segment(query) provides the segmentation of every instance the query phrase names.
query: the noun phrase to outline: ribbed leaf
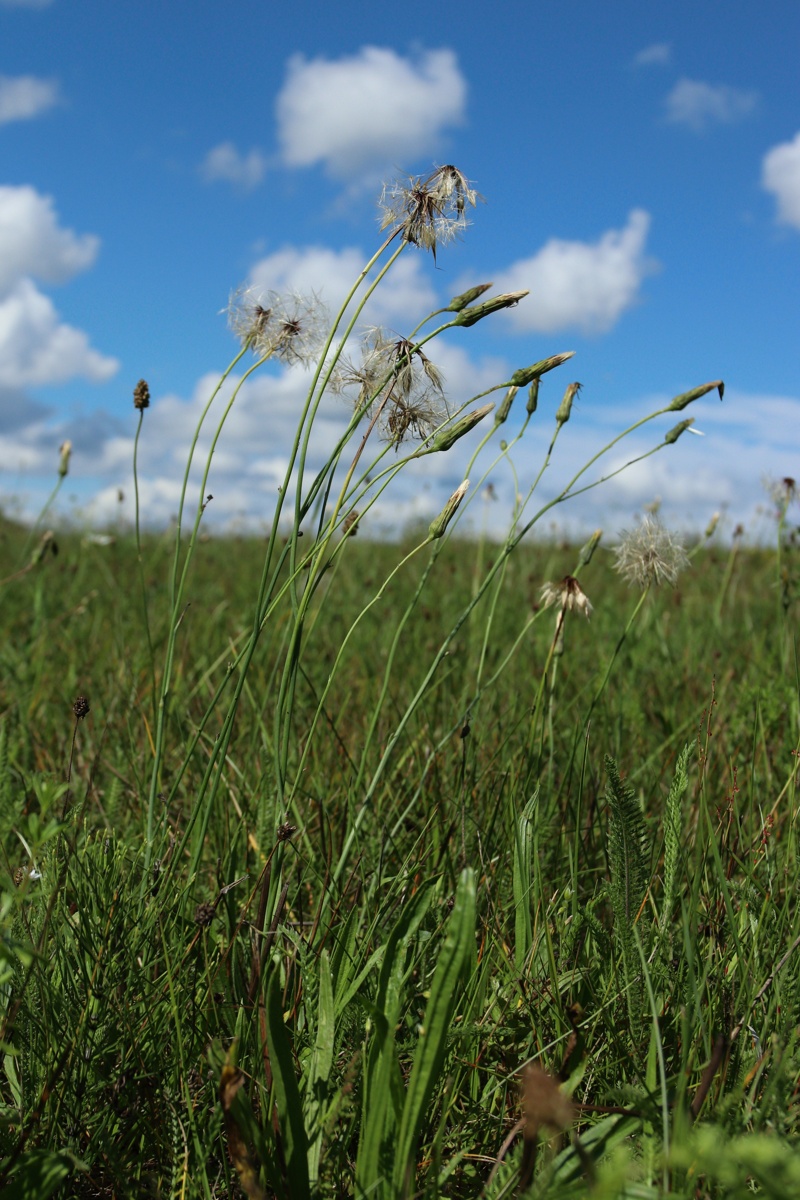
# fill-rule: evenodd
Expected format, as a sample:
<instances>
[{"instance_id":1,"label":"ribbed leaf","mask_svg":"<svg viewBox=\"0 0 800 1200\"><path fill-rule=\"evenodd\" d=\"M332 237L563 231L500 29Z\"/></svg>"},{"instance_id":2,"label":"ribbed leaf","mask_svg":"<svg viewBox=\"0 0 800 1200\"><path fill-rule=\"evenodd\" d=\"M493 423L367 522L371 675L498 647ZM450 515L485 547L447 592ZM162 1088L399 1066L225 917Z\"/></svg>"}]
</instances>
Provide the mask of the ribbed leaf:
<instances>
[{"instance_id":1,"label":"ribbed leaf","mask_svg":"<svg viewBox=\"0 0 800 1200\"><path fill-rule=\"evenodd\" d=\"M292 1200L307 1200L310 1196L308 1165L308 1144L303 1115L302 1102L295 1072L290 1041L283 1021L281 988L277 970L273 970L267 993L267 1039L273 1076L274 1094L286 1165L288 1190Z\"/></svg>"}]
</instances>

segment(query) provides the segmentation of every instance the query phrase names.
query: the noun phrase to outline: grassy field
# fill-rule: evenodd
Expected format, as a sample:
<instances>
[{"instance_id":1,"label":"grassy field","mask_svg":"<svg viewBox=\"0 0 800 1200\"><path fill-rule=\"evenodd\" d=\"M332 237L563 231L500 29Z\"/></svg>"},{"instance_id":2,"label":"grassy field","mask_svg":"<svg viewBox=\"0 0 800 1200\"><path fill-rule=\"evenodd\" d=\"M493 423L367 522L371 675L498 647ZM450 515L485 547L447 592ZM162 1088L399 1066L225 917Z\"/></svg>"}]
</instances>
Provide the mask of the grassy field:
<instances>
[{"instance_id":1,"label":"grassy field","mask_svg":"<svg viewBox=\"0 0 800 1200\"><path fill-rule=\"evenodd\" d=\"M793 554L702 546L674 587L650 588L642 607L601 542L580 575L594 614L564 609L561 646L553 646L559 606L539 607L541 584L575 574L579 550L555 545L522 546L460 625L499 551L493 544L438 541L396 573L376 606L362 610L409 548L349 539L309 622L293 698L292 735L278 783L275 721L292 607L276 612L253 655L218 779L208 771L225 732L226 706L215 699L247 641L265 544L257 540L210 540L196 547L177 634L150 862L147 856L148 791L155 751L159 676L169 635L171 539L145 540L142 553L151 642L145 635L134 539L103 546L72 536L4 590L2 654L3 1039L1 1160L4 1195L135 1196L505 1196L526 1185L533 1196L796 1195L798 1181L798 698L791 595L778 584ZM1 539L5 575L21 560L25 533L8 524Z\"/></svg>"},{"instance_id":2,"label":"grassy field","mask_svg":"<svg viewBox=\"0 0 800 1200\"><path fill-rule=\"evenodd\" d=\"M634 462L668 453L693 424L684 411L702 396L725 393L720 379L695 387L610 437L572 477L559 474L559 451L581 384L568 382L558 405L550 389L571 351L527 365L471 399L446 400L434 345L525 299L479 284L421 320L406 338L368 327L354 362L358 323L402 252L441 251L479 197L451 164L383 192L383 242L330 322L314 297L237 293L229 314L241 347L204 408L188 452L175 526L145 537L139 484L149 390L143 379L133 388L135 529L114 538L53 533L47 522L69 468L70 443L62 445L55 487L34 529L0 525L0 847L0 1189L5 1200L110 1197L403 1200L423 1198L749 1196L800 1196L798 1133L800 950L797 837L800 718L796 483L774 484L774 549L753 551L707 534L688 548L650 513L618 540L598 533L580 548L541 540L562 504L619 474L623 438L638 433ZM241 388L269 362L307 385L266 537L204 538L213 457ZM378 501L392 510L399 474L429 465L432 480L454 474L447 455L463 437L470 454L466 477L431 523L396 543L367 541ZM459 530L502 471L517 495L498 540L465 539ZM325 431L326 462L315 462L312 435L328 391L352 402ZM541 448L538 473L517 449L523 437Z\"/></svg>"}]
</instances>

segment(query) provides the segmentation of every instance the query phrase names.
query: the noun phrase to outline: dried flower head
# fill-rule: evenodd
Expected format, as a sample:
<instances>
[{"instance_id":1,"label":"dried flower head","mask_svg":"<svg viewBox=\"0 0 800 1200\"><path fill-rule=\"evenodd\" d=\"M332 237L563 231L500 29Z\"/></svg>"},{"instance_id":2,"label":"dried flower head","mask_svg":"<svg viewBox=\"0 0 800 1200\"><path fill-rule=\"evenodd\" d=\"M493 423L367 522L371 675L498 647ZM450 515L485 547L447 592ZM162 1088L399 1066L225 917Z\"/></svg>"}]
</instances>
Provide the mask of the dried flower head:
<instances>
[{"instance_id":1,"label":"dried flower head","mask_svg":"<svg viewBox=\"0 0 800 1200\"><path fill-rule=\"evenodd\" d=\"M557 1080L535 1064L530 1064L522 1071L522 1108L525 1122L523 1133L526 1140L533 1140L543 1126L556 1131L567 1129L575 1118L575 1108L568 1096L562 1091Z\"/></svg>"},{"instance_id":2,"label":"dried flower head","mask_svg":"<svg viewBox=\"0 0 800 1200\"><path fill-rule=\"evenodd\" d=\"M763 485L768 495L780 514L785 514L789 507L800 498L800 491L794 478L787 476L780 479L776 479L768 477L764 478Z\"/></svg>"},{"instance_id":3,"label":"dried flower head","mask_svg":"<svg viewBox=\"0 0 800 1200\"><path fill-rule=\"evenodd\" d=\"M541 602L545 608L557 603L562 612L571 611L579 613L588 619L593 611L593 607L580 585L578 580L573 576L567 575L558 583L546 582L540 590Z\"/></svg>"},{"instance_id":4,"label":"dried flower head","mask_svg":"<svg viewBox=\"0 0 800 1200\"><path fill-rule=\"evenodd\" d=\"M209 902L203 902L197 905L194 915L194 922L202 928L206 928L210 926L213 920L215 913L215 905Z\"/></svg>"},{"instance_id":5,"label":"dried flower head","mask_svg":"<svg viewBox=\"0 0 800 1200\"><path fill-rule=\"evenodd\" d=\"M274 357L289 365L307 365L317 357L322 347L324 335L329 323L327 312L318 297L295 294L281 295L275 292L245 286L232 294L227 309L229 326L243 345L249 346L257 357Z\"/></svg>"},{"instance_id":6,"label":"dried flower head","mask_svg":"<svg viewBox=\"0 0 800 1200\"><path fill-rule=\"evenodd\" d=\"M440 371L419 346L405 338L391 336L381 328L370 328L363 337L361 363L343 360L334 378L333 387L339 393L356 387L355 408L366 413L379 412L378 420L382 434L397 447L409 436L425 441L448 416L443 390L444 382Z\"/></svg>"},{"instance_id":7,"label":"dried flower head","mask_svg":"<svg viewBox=\"0 0 800 1200\"><path fill-rule=\"evenodd\" d=\"M87 697L83 695L78 695L72 707L75 718L79 721L84 719L90 713L90 706Z\"/></svg>"},{"instance_id":8,"label":"dried flower head","mask_svg":"<svg viewBox=\"0 0 800 1200\"><path fill-rule=\"evenodd\" d=\"M384 185L379 204L381 215L380 229L391 228L407 242L431 251L435 260L438 243L446 244L467 227L466 212L467 206L475 207L480 196L469 184L468 180L455 166L448 164L438 168L427 178L411 177Z\"/></svg>"},{"instance_id":9,"label":"dried flower head","mask_svg":"<svg viewBox=\"0 0 800 1200\"><path fill-rule=\"evenodd\" d=\"M615 568L630 584L643 588L666 582L674 587L681 571L689 565L689 560L680 537L666 529L656 516L646 515L638 527L630 531L623 531L622 538L615 551Z\"/></svg>"},{"instance_id":10,"label":"dried flower head","mask_svg":"<svg viewBox=\"0 0 800 1200\"><path fill-rule=\"evenodd\" d=\"M141 412L150 406L150 393L148 384L144 379L140 379L136 385L133 392L133 399L134 407Z\"/></svg>"}]
</instances>

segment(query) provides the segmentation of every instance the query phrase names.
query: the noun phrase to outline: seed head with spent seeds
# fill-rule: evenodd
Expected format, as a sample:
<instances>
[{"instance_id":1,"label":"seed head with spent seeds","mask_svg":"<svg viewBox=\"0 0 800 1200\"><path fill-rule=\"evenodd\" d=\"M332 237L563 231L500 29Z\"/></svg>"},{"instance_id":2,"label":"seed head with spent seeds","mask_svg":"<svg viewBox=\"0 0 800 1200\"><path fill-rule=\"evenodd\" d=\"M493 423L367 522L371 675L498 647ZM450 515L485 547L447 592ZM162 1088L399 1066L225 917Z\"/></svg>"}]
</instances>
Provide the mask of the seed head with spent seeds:
<instances>
[{"instance_id":1,"label":"seed head with spent seeds","mask_svg":"<svg viewBox=\"0 0 800 1200\"><path fill-rule=\"evenodd\" d=\"M362 356L359 364L344 360L334 376L333 389L340 392L357 389L354 397L355 407L370 414L378 412L379 427L384 437L397 448L410 436L425 441L449 415L443 393L443 378L441 372L419 346L405 338L394 336L379 328L370 328L365 333L362 344Z\"/></svg>"},{"instance_id":2,"label":"seed head with spent seeds","mask_svg":"<svg viewBox=\"0 0 800 1200\"><path fill-rule=\"evenodd\" d=\"M273 357L288 365L308 365L316 359L321 350L325 333L329 325L328 313L318 297L295 294L281 295L277 292L244 286L232 294L227 309L229 327L243 345L247 345L258 358Z\"/></svg>"},{"instance_id":3,"label":"seed head with spent seeds","mask_svg":"<svg viewBox=\"0 0 800 1200\"><path fill-rule=\"evenodd\" d=\"M593 611L593 607L576 578L568 574L558 583L546 582L540 590L540 600L545 608L557 604L562 612L571 611L579 613L588 619Z\"/></svg>"},{"instance_id":4,"label":"seed head with spent seeds","mask_svg":"<svg viewBox=\"0 0 800 1200\"><path fill-rule=\"evenodd\" d=\"M435 259L438 244L445 244L464 231L468 223L466 217L467 206L475 207L480 196L465 177L455 166L449 164L438 168L427 178L411 177L384 185L379 205L381 212L380 229L392 228L407 242L430 251Z\"/></svg>"},{"instance_id":5,"label":"seed head with spent seeds","mask_svg":"<svg viewBox=\"0 0 800 1200\"><path fill-rule=\"evenodd\" d=\"M659 585L665 582L674 587L681 571L689 565L689 560L680 537L671 531L667 530L656 516L646 515L637 528L623 532L622 539L615 551L615 569L632 585L644 589L653 584Z\"/></svg>"}]
</instances>

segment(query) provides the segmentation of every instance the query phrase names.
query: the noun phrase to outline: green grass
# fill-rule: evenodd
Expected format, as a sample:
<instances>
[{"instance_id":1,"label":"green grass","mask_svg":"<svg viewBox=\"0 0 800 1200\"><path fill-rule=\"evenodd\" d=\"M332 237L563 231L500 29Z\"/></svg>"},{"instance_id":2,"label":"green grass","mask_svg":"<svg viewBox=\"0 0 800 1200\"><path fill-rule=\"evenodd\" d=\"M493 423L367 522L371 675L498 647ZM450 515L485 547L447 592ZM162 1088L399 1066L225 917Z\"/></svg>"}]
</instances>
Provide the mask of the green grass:
<instances>
[{"instance_id":1,"label":"green grass","mask_svg":"<svg viewBox=\"0 0 800 1200\"><path fill-rule=\"evenodd\" d=\"M800 1178L797 1022L800 980L796 787L800 713L793 619L777 602L774 552L702 548L675 590L652 588L615 656L639 596L620 582L602 542L580 578L595 608L590 623L566 614L563 653L552 657L553 609L531 621L542 583L575 572L577 548L524 544L501 566L480 604L463 618L501 547L451 539L425 548L392 576L404 548L350 538L308 610L292 693L290 737L274 720L291 637L291 598L276 609L251 658L213 795L208 771L226 728L225 683L249 636L265 543L232 539L200 542L190 563L177 631L149 860L146 829L164 653L170 637L172 540L145 539L142 556L152 651L145 636L135 543L123 537L105 548L66 534L53 555L3 587L0 717L2 884L0 1174L7 1196L480 1197L511 1196L523 1175L533 1196L796 1195ZM520 1110L520 1070L535 1060L574 1100L566 1130L542 1085ZM19 566L25 533L6 523L0 544L5 578ZM42 879L11 882L30 852ZM83 721L71 712L79 693L92 705ZM429 682L429 667L461 620ZM388 578L382 599L363 610Z\"/></svg>"}]
</instances>

